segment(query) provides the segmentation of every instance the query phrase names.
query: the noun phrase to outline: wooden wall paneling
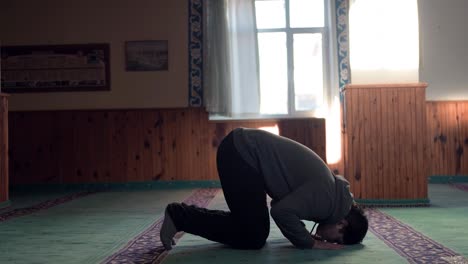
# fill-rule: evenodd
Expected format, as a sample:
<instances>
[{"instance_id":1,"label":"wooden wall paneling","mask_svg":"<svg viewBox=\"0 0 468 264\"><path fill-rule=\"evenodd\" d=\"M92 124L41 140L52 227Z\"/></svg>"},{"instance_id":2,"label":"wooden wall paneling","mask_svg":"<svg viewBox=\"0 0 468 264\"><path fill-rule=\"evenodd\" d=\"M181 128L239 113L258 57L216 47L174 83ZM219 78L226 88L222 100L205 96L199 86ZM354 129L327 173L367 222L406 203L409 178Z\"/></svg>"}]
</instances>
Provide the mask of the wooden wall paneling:
<instances>
[{"instance_id":1,"label":"wooden wall paneling","mask_svg":"<svg viewBox=\"0 0 468 264\"><path fill-rule=\"evenodd\" d=\"M440 126L440 132L438 136L438 142L440 150L439 152L440 154L440 169L439 173L443 172L441 171L446 171L448 175L449 171L447 170L448 166L448 151L446 141L447 143L447 112L444 104L439 104L436 109L439 114Z\"/></svg>"},{"instance_id":2,"label":"wooden wall paneling","mask_svg":"<svg viewBox=\"0 0 468 264\"><path fill-rule=\"evenodd\" d=\"M239 126L256 128L277 125L277 120L237 121L210 122L204 109L191 108L187 109L127 110L59 111L27 112L15 112L10 114L14 124L10 128L14 135L10 140L13 145L11 167L13 178L12 184L29 183L75 183L98 182L127 182L157 180L187 180L218 179L216 168L216 152L220 141L234 128ZM303 142L314 150L325 148L324 121L316 119L300 119L284 126L296 135L298 141ZM37 155L43 153L42 157Z\"/></svg>"},{"instance_id":3,"label":"wooden wall paneling","mask_svg":"<svg viewBox=\"0 0 468 264\"><path fill-rule=\"evenodd\" d=\"M107 171L109 165L107 161L109 155L108 150L109 145L108 142L109 135L107 134L107 130L109 126L106 121L105 112L99 111L91 111L86 117L88 129L86 129L85 133L89 133L89 142L87 145L87 149L86 151L88 154L85 160L81 165L82 168L88 167L88 172L87 176L88 182L100 182L104 181L104 177Z\"/></svg>"},{"instance_id":4,"label":"wooden wall paneling","mask_svg":"<svg viewBox=\"0 0 468 264\"><path fill-rule=\"evenodd\" d=\"M37 159L33 162L37 162L38 174L39 182L52 183L58 183L59 179L59 175L57 174L57 170L59 166L58 161L58 146L56 145L57 135L58 117L57 112L51 115L41 112L40 114L41 124L47 128L43 130L37 130L37 132L40 136L41 140L39 142L37 152Z\"/></svg>"},{"instance_id":5,"label":"wooden wall paneling","mask_svg":"<svg viewBox=\"0 0 468 264\"><path fill-rule=\"evenodd\" d=\"M145 167L144 170L145 178L155 181L161 179L163 171L162 156L161 132L162 128L162 119L160 111L154 110L148 110L148 113L142 116L143 130L143 141L144 154L142 158L142 162Z\"/></svg>"},{"instance_id":6,"label":"wooden wall paneling","mask_svg":"<svg viewBox=\"0 0 468 264\"><path fill-rule=\"evenodd\" d=\"M440 156L439 159L440 164L439 169L439 174L443 171L447 171L447 175L448 174L447 167L447 154L446 143L447 139L446 126L447 128L446 112L443 104L438 104L440 105L436 105L436 111L438 114L438 120L440 120L440 124L438 137L438 141L436 142L438 146L438 152Z\"/></svg>"},{"instance_id":7,"label":"wooden wall paneling","mask_svg":"<svg viewBox=\"0 0 468 264\"><path fill-rule=\"evenodd\" d=\"M88 122L91 127L90 132L91 130L93 142L90 144L91 150L90 158L92 159L91 164L92 164L91 171L92 182L108 182L111 180L110 175L110 149L111 139L110 126L109 113L102 111L96 111L91 113L88 117Z\"/></svg>"},{"instance_id":8,"label":"wooden wall paneling","mask_svg":"<svg viewBox=\"0 0 468 264\"><path fill-rule=\"evenodd\" d=\"M177 120L177 111L173 110L163 111L163 139L162 141L164 172L162 180L180 180L177 174L177 147L176 142Z\"/></svg>"},{"instance_id":9,"label":"wooden wall paneling","mask_svg":"<svg viewBox=\"0 0 468 264\"><path fill-rule=\"evenodd\" d=\"M140 128L141 138L140 136L141 141L139 143L141 156L139 158L141 169L142 181L150 181L154 179L153 161L155 152L152 151L151 137L154 132L153 131L152 121L156 115L154 110L147 110L142 112L140 115L140 124L141 130Z\"/></svg>"},{"instance_id":10,"label":"wooden wall paneling","mask_svg":"<svg viewBox=\"0 0 468 264\"><path fill-rule=\"evenodd\" d=\"M114 112L113 115L112 129L113 131L111 150L112 155L113 165L111 169L111 174L114 179L118 182L123 182L127 181L127 173L129 166L126 158L130 155L129 151L128 146L132 142L130 138L127 133L128 130L127 125L127 111L123 111L121 112Z\"/></svg>"},{"instance_id":11,"label":"wooden wall paneling","mask_svg":"<svg viewBox=\"0 0 468 264\"><path fill-rule=\"evenodd\" d=\"M457 169L456 171L457 166L456 162L457 158L456 152L458 139L457 138L457 132L458 126L456 108L456 104L447 104L447 119L448 123L447 130L447 147L449 151L448 154L448 167L449 175L457 175Z\"/></svg>"},{"instance_id":12,"label":"wooden wall paneling","mask_svg":"<svg viewBox=\"0 0 468 264\"><path fill-rule=\"evenodd\" d=\"M398 107L399 102L398 93L396 89L392 89L392 110L393 134L392 132L393 138L394 150L393 154L393 158L395 167L395 171L393 177L395 177L395 181L391 183L392 189L392 197L398 198L401 197L401 183L402 185L401 179L403 171L403 167L401 161L401 153L402 147L401 149L400 134L400 124L399 105Z\"/></svg>"},{"instance_id":13,"label":"wooden wall paneling","mask_svg":"<svg viewBox=\"0 0 468 264\"><path fill-rule=\"evenodd\" d=\"M369 126L369 132L372 143L369 148L369 153L370 157L369 159L372 163L370 167L369 176L371 180L369 184L372 197L378 197L381 193L379 181L379 174L378 169L380 161L379 160L380 153L377 150L381 143L381 135L377 131L377 127L380 126L378 117L378 113L381 106L380 104L377 104L377 97L379 90L377 89L369 89Z\"/></svg>"},{"instance_id":14,"label":"wooden wall paneling","mask_svg":"<svg viewBox=\"0 0 468 264\"><path fill-rule=\"evenodd\" d=\"M407 89L394 89L397 90L397 97L399 101L396 106L399 107L396 111L398 111L399 116L398 121L398 134L400 151L399 152L399 161L401 170L399 175L400 183L398 187L399 193L398 198L407 197L408 189L410 187L408 184L408 163L407 165L408 157L408 151L407 146L408 142L407 137L408 124L407 123L409 112L407 100Z\"/></svg>"},{"instance_id":15,"label":"wooden wall paneling","mask_svg":"<svg viewBox=\"0 0 468 264\"><path fill-rule=\"evenodd\" d=\"M8 105L8 97L4 94L0 94L0 203L5 202L9 200L9 161L8 157L9 143L9 128Z\"/></svg>"},{"instance_id":16,"label":"wooden wall paneling","mask_svg":"<svg viewBox=\"0 0 468 264\"><path fill-rule=\"evenodd\" d=\"M375 162L374 158L371 154L371 148L375 143L372 133L371 135L372 122L370 114L371 109L370 108L371 101L370 100L370 89L359 89L360 99L361 97L363 102L360 106L362 109L362 117L361 115L362 124L361 128L362 134L362 138L365 143L360 146L361 155L362 189L362 196L373 197L373 179L372 168Z\"/></svg>"},{"instance_id":17,"label":"wooden wall paneling","mask_svg":"<svg viewBox=\"0 0 468 264\"><path fill-rule=\"evenodd\" d=\"M381 127L381 117L380 113L381 109L380 94L380 89L369 89L369 105L370 109L369 110L370 124L371 126L369 131L371 136L370 137L373 143L370 147L369 155L372 162L371 167L370 176L372 180L370 188L372 192L372 197L376 197L381 196L383 192L380 178L381 178L380 166L381 164L381 153L380 149L382 138L382 136L378 129Z\"/></svg>"},{"instance_id":18,"label":"wooden wall paneling","mask_svg":"<svg viewBox=\"0 0 468 264\"><path fill-rule=\"evenodd\" d=\"M346 172L346 168L345 166L348 156L348 144L347 123L349 122L348 117L346 114L346 99L347 101L346 93L344 90L342 93L343 99L343 103L340 104L340 133L342 145L341 143L341 160L338 162L338 166L339 174L345 177L347 176ZM348 177L346 179L349 181Z\"/></svg>"},{"instance_id":19,"label":"wooden wall paneling","mask_svg":"<svg viewBox=\"0 0 468 264\"><path fill-rule=\"evenodd\" d=\"M454 162L455 170L455 174L458 175L460 174L462 170L463 149L463 145L462 126L461 117L462 113L461 104L457 102L457 103L454 104L453 111L453 115L455 118L455 125L453 129L452 128L454 139L454 155L455 160Z\"/></svg>"},{"instance_id":20,"label":"wooden wall paneling","mask_svg":"<svg viewBox=\"0 0 468 264\"><path fill-rule=\"evenodd\" d=\"M209 146L208 167L210 171L211 175L214 179L218 179L218 177L216 161L217 150L222 140L227 134L230 129L231 128L227 127L229 123L214 122L210 122L209 129L210 133L209 131L210 139L209 137L210 144Z\"/></svg>"},{"instance_id":21,"label":"wooden wall paneling","mask_svg":"<svg viewBox=\"0 0 468 264\"><path fill-rule=\"evenodd\" d=\"M382 134L381 133L383 142L381 150L383 162L382 167L383 167L381 175L378 176L382 179L383 188L382 197L385 199L389 199L391 196L391 177L385 177L385 175L393 175L394 171L393 156L391 155L392 151L393 143L394 143L391 139L391 130L393 126L393 123L389 116L392 109L391 107L392 93L389 89L381 89L381 102L382 106L380 115Z\"/></svg>"},{"instance_id":22,"label":"wooden wall paneling","mask_svg":"<svg viewBox=\"0 0 468 264\"><path fill-rule=\"evenodd\" d=\"M440 151L441 157L441 168L440 166L441 171L445 171L448 175L449 173L448 169L449 159L449 155L447 145L448 135L447 137L448 132L447 127L448 127L447 112L446 106L447 105L442 104L438 105L437 109L440 114L441 121L440 124L440 128L439 141L441 152Z\"/></svg>"},{"instance_id":23,"label":"wooden wall paneling","mask_svg":"<svg viewBox=\"0 0 468 264\"><path fill-rule=\"evenodd\" d=\"M57 162L58 166L57 171L57 183L62 183L66 181L73 181L72 179L76 178L76 173L77 173L74 162L76 153L75 141L75 134L76 132L74 124L76 119L75 114L71 114L65 111L63 112L57 112L57 122L55 134L55 139L54 144L56 145L57 157ZM16 113L13 117L18 116Z\"/></svg>"},{"instance_id":24,"label":"wooden wall paneling","mask_svg":"<svg viewBox=\"0 0 468 264\"><path fill-rule=\"evenodd\" d=\"M36 112L29 118L20 115L18 118L12 118L10 130L15 132L10 134L12 145L11 154L11 161L13 165L11 169L10 176L12 183L22 183L29 181L36 183L39 182L53 182L55 175L51 174L52 169L57 167L57 157L54 157L52 148L53 120L56 118L52 115L47 115L41 112Z\"/></svg>"},{"instance_id":25,"label":"wooden wall paneling","mask_svg":"<svg viewBox=\"0 0 468 264\"><path fill-rule=\"evenodd\" d=\"M192 159L194 166L195 172L198 172L201 180L212 180L217 179L217 175L216 162L213 155L210 153L213 153L217 150L213 147L211 140L211 124L207 122L208 118L208 114L204 111L199 111L196 109L192 109L192 113L196 116L192 119L192 127L191 132L192 136L192 140L198 142L195 145L195 155Z\"/></svg>"},{"instance_id":26,"label":"wooden wall paneling","mask_svg":"<svg viewBox=\"0 0 468 264\"><path fill-rule=\"evenodd\" d=\"M460 144L460 150L458 150L460 154L461 158L460 159L461 161L460 174L467 175L468 175L468 103L466 102L459 102L457 105L457 111L459 119L460 128L459 132Z\"/></svg>"},{"instance_id":27,"label":"wooden wall paneling","mask_svg":"<svg viewBox=\"0 0 468 264\"><path fill-rule=\"evenodd\" d=\"M361 161L359 145L357 144L361 139L361 120L357 117L362 115L361 107L358 107L362 102L358 91L350 91L353 95L353 102L356 107L350 108L353 110L350 111L353 117L352 120L353 141L350 147L352 153L352 157L349 161L353 163L354 167L351 177L353 177L355 184L354 193L356 198L361 198L361 185L362 181L361 165Z\"/></svg>"},{"instance_id":28,"label":"wooden wall paneling","mask_svg":"<svg viewBox=\"0 0 468 264\"><path fill-rule=\"evenodd\" d=\"M414 199L418 198L417 194L419 189L418 183L419 175L422 175L419 171L418 161L418 157L422 155L418 152L417 144L421 142L416 136L416 113L418 110L416 106L416 100L417 102L416 93L416 89L409 89L408 91L410 112L408 118L408 127L409 131L408 135L409 143L409 172L408 176L410 184L408 191L408 197Z\"/></svg>"},{"instance_id":29,"label":"wooden wall paneling","mask_svg":"<svg viewBox=\"0 0 468 264\"><path fill-rule=\"evenodd\" d=\"M58 143L60 135L58 134L59 128L60 116L58 111L51 116L52 119L48 137L49 140L47 148L48 154L45 155L44 159L52 159L54 160L52 164L48 164L48 162L43 162L43 165L47 167L48 172L46 176L49 179L48 182L55 183L60 183L60 175L59 170L60 166L60 147Z\"/></svg>"},{"instance_id":30,"label":"wooden wall paneling","mask_svg":"<svg viewBox=\"0 0 468 264\"><path fill-rule=\"evenodd\" d=\"M207 167L208 173L210 173L210 178L218 178L216 163L216 154L217 148L219 143L216 137L217 125L217 123L213 122L208 122L208 124L206 133L208 136L208 144L206 149L204 150L207 152L206 161L203 162L205 162Z\"/></svg>"},{"instance_id":31,"label":"wooden wall paneling","mask_svg":"<svg viewBox=\"0 0 468 264\"><path fill-rule=\"evenodd\" d=\"M9 136L8 140L9 146L9 173L10 183L13 184L13 178L21 178L20 173L21 174L19 161L22 156L19 152L19 148L14 148L12 144L14 143L16 138L21 138L21 133L24 134L27 132L23 129L17 129L21 126L19 124L21 116L19 115L12 115L10 112L9 117ZM13 136L13 131L15 132L15 136ZM1 96L0 99L4 99Z\"/></svg>"},{"instance_id":32,"label":"wooden wall paneling","mask_svg":"<svg viewBox=\"0 0 468 264\"><path fill-rule=\"evenodd\" d=\"M376 160L376 162L374 166L375 172L374 176L377 188L376 189L376 193L382 197L384 192L383 188L382 175L382 162L383 164L382 155L382 148L383 144L382 131L382 117L381 113L382 109L381 94L381 90L373 90L372 101L372 107L371 111L373 123L374 127L373 128L374 132L373 133L376 140L376 145L373 149Z\"/></svg>"},{"instance_id":33,"label":"wooden wall paneling","mask_svg":"<svg viewBox=\"0 0 468 264\"><path fill-rule=\"evenodd\" d=\"M141 160L143 152L144 147L142 111L136 111L132 110L127 112L127 123L125 133L132 143L128 145L127 165L128 164L127 170L126 181L132 180L133 181L141 181L145 180L143 173L143 167L144 165Z\"/></svg>"},{"instance_id":34,"label":"wooden wall paneling","mask_svg":"<svg viewBox=\"0 0 468 264\"><path fill-rule=\"evenodd\" d=\"M426 135L428 131L427 128L426 116L425 99L425 94L423 89L416 89L414 93L415 107L416 111L415 112L414 120L415 120L413 128L414 132L413 133L414 140L416 141L415 150L418 155L413 159L416 164L420 164L420 166L415 166L415 171L416 175L425 175L426 177L417 177L415 184L418 186L417 191L415 194L415 198L418 199L424 197L428 197L424 193L425 188L421 187L428 184L424 180L428 176L426 168L427 160L426 149L427 139ZM426 126L425 132L422 132L421 127Z\"/></svg>"},{"instance_id":35,"label":"wooden wall paneling","mask_svg":"<svg viewBox=\"0 0 468 264\"><path fill-rule=\"evenodd\" d=\"M423 182L427 175L423 173L424 153L417 150L424 148L425 138L416 136L416 117L425 115L425 110L417 105L424 105L424 93L417 96L416 88L424 90L425 84L407 85L348 85L346 89L346 115L350 120L346 131L348 139L347 150L346 169L350 178L355 177L356 184L353 190L357 198L366 199L412 199L421 198L418 193L424 193L428 190L424 185L420 191L417 185L419 181ZM425 132L425 119L420 118L421 131Z\"/></svg>"},{"instance_id":36,"label":"wooden wall paneling","mask_svg":"<svg viewBox=\"0 0 468 264\"><path fill-rule=\"evenodd\" d=\"M431 162L428 165L429 175L467 175L468 171L467 164L468 162L465 150L468 145L466 128L467 124L466 109L467 101L433 101L426 104L428 131L427 154Z\"/></svg>"},{"instance_id":37,"label":"wooden wall paneling","mask_svg":"<svg viewBox=\"0 0 468 264\"><path fill-rule=\"evenodd\" d=\"M405 138L406 142L405 149L406 156L405 160L406 164L406 173L405 177L406 187L406 192L404 197L415 199L415 194L418 188L415 184L415 180L419 177L415 170L416 164L414 158L418 155L416 147L417 140L413 134L414 130L415 114L416 109L415 106L415 89L405 89L405 99L406 111L404 111L405 115L405 123L406 127L405 132Z\"/></svg>"},{"instance_id":38,"label":"wooden wall paneling","mask_svg":"<svg viewBox=\"0 0 468 264\"><path fill-rule=\"evenodd\" d=\"M415 96L416 113L415 122L416 125L415 130L415 134L418 141L416 145L418 154L416 159L417 169L417 173L423 177L417 177L417 187L418 185L417 199L428 197L427 178L430 175L428 169L428 164L431 160L428 160L427 150L427 146L428 142L426 136L429 131L427 127L425 88L420 88L415 90Z\"/></svg>"},{"instance_id":39,"label":"wooden wall paneling","mask_svg":"<svg viewBox=\"0 0 468 264\"><path fill-rule=\"evenodd\" d=\"M360 192L358 198L364 198L365 196L366 186L367 180L365 176L367 176L366 167L365 144L361 143L366 141L366 137L365 128L366 130L365 109L364 104L368 103L365 97L365 91L359 89L357 91L359 104L358 109L358 116L361 118L356 119L358 126L358 141L362 144L356 144L357 151L358 155L356 156L357 160L359 179L358 183Z\"/></svg>"},{"instance_id":40,"label":"wooden wall paneling","mask_svg":"<svg viewBox=\"0 0 468 264\"><path fill-rule=\"evenodd\" d=\"M30 133L29 126L25 124L30 120L25 118L25 116L20 114L20 115L9 116L9 133L10 152L9 159L10 166L9 171L10 180L11 184L15 184L25 182L30 178L30 180L33 180L34 174L29 177L27 176L32 174L26 171L26 164L29 159L30 154L26 151L25 146L30 145L32 140L32 135L30 138L26 135ZM20 141L23 145L16 144L16 142L20 143Z\"/></svg>"},{"instance_id":41,"label":"wooden wall paneling","mask_svg":"<svg viewBox=\"0 0 468 264\"><path fill-rule=\"evenodd\" d=\"M427 169L429 173L436 165L437 164L433 164L435 159L434 154L435 156L435 152L433 150L434 139L435 124L434 118L435 116L433 104L431 102L427 102L426 105L427 105L426 110L427 131L426 135L427 149L426 155L428 160L427 165Z\"/></svg>"},{"instance_id":42,"label":"wooden wall paneling","mask_svg":"<svg viewBox=\"0 0 468 264\"><path fill-rule=\"evenodd\" d=\"M415 187L410 185L410 178L415 176L411 175L410 174L412 164L410 163L412 159L411 156L411 137L410 126L409 122L414 121L410 119L410 111L414 110L410 108L410 101L409 94L411 89L398 88L399 107L399 123L400 157L400 161L402 170L402 174L399 175L401 180L400 185L400 198L410 198L410 192Z\"/></svg>"},{"instance_id":43,"label":"wooden wall paneling","mask_svg":"<svg viewBox=\"0 0 468 264\"><path fill-rule=\"evenodd\" d=\"M311 119L307 120L303 120L309 124L308 128L309 128L306 134L306 139L310 139L310 148L318 150L324 158L324 161L327 162L326 154L327 150L326 145L326 134L327 136L326 129L326 123L325 119L316 119L312 122L311 123Z\"/></svg>"},{"instance_id":44,"label":"wooden wall paneling","mask_svg":"<svg viewBox=\"0 0 468 264\"><path fill-rule=\"evenodd\" d=\"M343 96L344 94L343 115L343 119L345 122L343 125L343 136L342 136L344 144L344 151L343 155L345 164L344 169L344 176L350 183L350 188L356 198L356 194L354 193L355 187L356 189L355 178L353 177L354 171L354 162L351 162L352 156L351 151L351 146L354 140L354 135L353 130L354 128L352 122L353 122L351 109L349 109L348 105L353 104L353 94L349 91L345 90Z\"/></svg>"},{"instance_id":45,"label":"wooden wall paneling","mask_svg":"<svg viewBox=\"0 0 468 264\"><path fill-rule=\"evenodd\" d=\"M452 154L452 150L450 147L450 139L451 141L450 132L450 127L451 123L449 111L449 104L441 104L442 108L443 118L442 134L443 138L441 141L442 145L444 149L443 155L444 159L444 164L443 171L445 171L450 176L452 172L453 174L453 169L451 167Z\"/></svg>"},{"instance_id":46,"label":"wooden wall paneling","mask_svg":"<svg viewBox=\"0 0 468 264\"><path fill-rule=\"evenodd\" d=\"M365 137L369 143L365 149L367 177L366 187L365 191L369 197L376 197L378 194L378 178L377 169L378 157L376 151L377 146L379 143L379 137L381 136L376 134L376 124L378 121L376 118L377 105L376 104L376 93L377 89L364 89L366 101L364 108L366 121L365 132L364 131Z\"/></svg>"},{"instance_id":47,"label":"wooden wall paneling","mask_svg":"<svg viewBox=\"0 0 468 264\"><path fill-rule=\"evenodd\" d=\"M92 157L94 156L92 152L94 145L94 138L93 129L94 125L89 121L92 116L92 112L81 112L76 115L75 128L78 131L75 135L75 139L77 140L76 149L77 154L75 163L77 167L77 182L92 182L92 168L94 164Z\"/></svg>"},{"instance_id":48,"label":"wooden wall paneling","mask_svg":"<svg viewBox=\"0 0 468 264\"><path fill-rule=\"evenodd\" d=\"M398 130L397 136L398 138L399 152L397 153L399 160L398 160L400 171L398 175L400 181L398 187L398 198L406 197L408 190L408 181L407 162L408 158L407 151L407 145L408 143L406 135L407 126L406 122L408 113L408 109L406 99L406 90L397 91L399 90L395 88L395 92L397 93L396 97L398 101L396 105L396 110L398 114L397 124Z\"/></svg>"},{"instance_id":49,"label":"wooden wall paneling","mask_svg":"<svg viewBox=\"0 0 468 264\"><path fill-rule=\"evenodd\" d=\"M192 126L192 118L194 118L193 111L187 110L186 111L182 111L178 114L176 136L177 162L176 160L177 168L177 175L178 175L189 180L194 180L202 176L197 173L199 173L196 169L196 165L193 161L192 157L196 157L196 147L199 143L197 138L192 137L192 132L191 134Z\"/></svg>"},{"instance_id":50,"label":"wooden wall paneling","mask_svg":"<svg viewBox=\"0 0 468 264\"><path fill-rule=\"evenodd\" d=\"M287 119L285 120L279 120L278 125L280 135L287 137L296 141L310 148L315 152L326 162L326 149L325 144L326 140L325 135L325 119ZM269 126L273 126L277 123L258 123L255 127Z\"/></svg>"},{"instance_id":51,"label":"wooden wall paneling","mask_svg":"<svg viewBox=\"0 0 468 264\"><path fill-rule=\"evenodd\" d=\"M427 110L428 134L429 139L428 140L428 153L430 160L429 166L429 170L433 175L440 174L441 169L442 165L442 157L440 156L442 148L440 143L441 127L441 121L440 116L438 110L439 110L436 103L432 102L433 103L429 103L429 106Z\"/></svg>"},{"instance_id":52,"label":"wooden wall paneling","mask_svg":"<svg viewBox=\"0 0 468 264\"><path fill-rule=\"evenodd\" d=\"M349 177L351 181L351 188L354 194L355 198L360 198L360 182L361 184L360 160L358 156L359 150L357 144L359 140L359 108L350 106L360 106L359 93L354 91L349 90L346 93L349 100L347 100L348 106L347 110L350 117L348 124L348 130L350 141L348 145L350 154L347 161L348 163L348 169L350 173Z\"/></svg>"},{"instance_id":53,"label":"wooden wall paneling","mask_svg":"<svg viewBox=\"0 0 468 264\"><path fill-rule=\"evenodd\" d=\"M180 178L178 179L186 178L191 181L193 178L190 174L190 169L189 171L191 165L189 155L191 152L191 147L189 143L191 138L187 136L187 132L190 128L189 124L187 124L186 111L181 111L176 114L176 120L175 139L174 143L176 154L175 159L175 163L176 175Z\"/></svg>"},{"instance_id":54,"label":"wooden wall paneling","mask_svg":"<svg viewBox=\"0 0 468 264\"><path fill-rule=\"evenodd\" d=\"M405 175L405 167L403 162L404 160L402 132L405 128L402 122L403 115L402 117L400 110L402 98L399 95L397 89L392 89L394 102L393 107L394 117L393 121L394 123L394 127L395 135L394 133L395 150L394 157L396 169L396 172L394 176L396 180L394 184L392 184L394 190L393 197L398 198L402 198L404 190L403 192L404 185L403 178Z\"/></svg>"}]
</instances>

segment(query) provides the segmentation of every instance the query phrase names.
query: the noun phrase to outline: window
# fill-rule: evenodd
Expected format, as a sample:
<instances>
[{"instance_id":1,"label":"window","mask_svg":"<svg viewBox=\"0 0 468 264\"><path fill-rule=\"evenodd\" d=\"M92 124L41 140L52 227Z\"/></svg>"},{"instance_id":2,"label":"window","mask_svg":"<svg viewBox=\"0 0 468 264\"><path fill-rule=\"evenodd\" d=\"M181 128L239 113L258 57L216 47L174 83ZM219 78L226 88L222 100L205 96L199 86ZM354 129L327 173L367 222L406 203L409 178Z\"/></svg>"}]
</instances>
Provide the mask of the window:
<instances>
[{"instance_id":1,"label":"window","mask_svg":"<svg viewBox=\"0 0 468 264\"><path fill-rule=\"evenodd\" d=\"M259 78L260 86L260 115L290 115L294 116L307 114L318 111L324 104L325 98L325 88L328 79L327 66L329 60L327 46L326 8L324 0L255 0L255 11L258 42Z\"/></svg>"}]
</instances>

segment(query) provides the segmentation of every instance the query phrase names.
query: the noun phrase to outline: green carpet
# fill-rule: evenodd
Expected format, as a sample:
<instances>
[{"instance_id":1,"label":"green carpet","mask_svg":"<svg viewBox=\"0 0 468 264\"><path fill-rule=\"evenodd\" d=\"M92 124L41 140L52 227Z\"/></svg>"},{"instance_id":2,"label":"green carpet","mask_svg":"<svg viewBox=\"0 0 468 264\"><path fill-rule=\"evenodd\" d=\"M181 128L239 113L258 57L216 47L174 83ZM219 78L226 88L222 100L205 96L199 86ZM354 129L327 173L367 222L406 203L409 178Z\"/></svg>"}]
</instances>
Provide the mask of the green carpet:
<instances>
[{"instance_id":1,"label":"green carpet","mask_svg":"<svg viewBox=\"0 0 468 264\"><path fill-rule=\"evenodd\" d=\"M429 194L431 202L431 207L409 208L384 208L380 210L403 222L432 239L466 257L468 257L468 229L466 225L468 222L468 192L462 191L445 184L429 184Z\"/></svg>"},{"instance_id":2,"label":"green carpet","mask_svg":"<svg viewBox=\"0 0 468 264\"><path fill-rule=\"evenodd\" d=\"M118 192L101 192L65 203L33 214L16 218L0 223L0 263L98 263L126 244L130 240L143 231L157 219L161 217L166 204L173 201L180 201L191 194L193 190L187 189L180 190L157 190Z\"/></svg>"},{"instance_id":3,"label":"green carpet","mask_svg":"<svg viewBox=\"0 0 468 264\"><path fill-rule=\"evenodd\" d=\"M299 250L293 247L291 243L284 238L272 220L271 229L267 244L263 249L251 251L239 250L232 249L216 243L186 233L178 242L176 247L170 252L163 261L163 264L184 263L221 263L225 264L234 263L326 263L403 263L407 261L399 255L392 249L388 247L380 240L370 233L366 238L363 245L349 246L342 250L335 251L323 250ZM221 192L212 202L210 208L219 209L227 209ZM307 222L308 229L311 229L313 222Z\"/></svg>"},{"instance_id":4,"label":"green carpet","mask_svg":"<svg viewBox=\"0 0 468 264\"><path fill-rule=\"evenodd\" d=\"M100 192L79 198L41 211L0 222L0 263L99 263L116 252L162 217L165 205L173 201L181 201L191 195L194 189L158 189L153 190L111 191ZM186 234L180 239L174 249L167 254L162 264L181 263L290 263L406 263L408 261L370 232L362 245L350 246L338 251L316 250L297 250L285 239L272 220L270 236L265 247L261 250L251 251L236 250L192 235ZM429 194L432 206L416 208L383 208L379 209L413 228L446 247L468 258L468 230L464 227L468 220L468 192L453 188L444 184L429 184ZM8 210L33 206L38 203L68 195L73 192L26 193L13 193L11 197L12 205ZM211 203L209 207L219 209L227 209L221 191ZM312 226L312 222L307 222L308 228Z\"/></svg>"}]
</instances>

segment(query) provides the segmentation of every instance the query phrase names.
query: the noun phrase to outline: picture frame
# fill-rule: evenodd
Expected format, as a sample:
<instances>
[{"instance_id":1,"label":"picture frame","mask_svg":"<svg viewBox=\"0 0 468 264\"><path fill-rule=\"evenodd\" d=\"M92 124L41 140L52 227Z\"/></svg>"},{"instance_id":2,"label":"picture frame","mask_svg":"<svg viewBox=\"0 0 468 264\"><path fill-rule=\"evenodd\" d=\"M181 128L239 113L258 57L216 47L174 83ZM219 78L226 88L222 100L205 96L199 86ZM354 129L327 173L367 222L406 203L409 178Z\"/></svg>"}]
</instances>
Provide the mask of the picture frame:
<instances>
[{"instance_id":1,"label":"picture frame","mask_svg":"<svg viewBox=\"0 0 468 264\"><path fill-rule=\"evenodd\" d=\"M86 91L95 91L110 90L110 45L107 43L92 43L90 44L39 45L21 46L7 46L1 47L1 91L8 93L51 92Z\"/></svg>"},{"instance_id":2,"label":"picture frame","mask_svg":"<svg viewBox=\"0 0 468 264\"><path fill-rule=\"evenodd\" d=\"M125 59L126 71L168 71L168 40L143 40L141 41L126 41L125 46Z\"/></svg>"}]
</instances>

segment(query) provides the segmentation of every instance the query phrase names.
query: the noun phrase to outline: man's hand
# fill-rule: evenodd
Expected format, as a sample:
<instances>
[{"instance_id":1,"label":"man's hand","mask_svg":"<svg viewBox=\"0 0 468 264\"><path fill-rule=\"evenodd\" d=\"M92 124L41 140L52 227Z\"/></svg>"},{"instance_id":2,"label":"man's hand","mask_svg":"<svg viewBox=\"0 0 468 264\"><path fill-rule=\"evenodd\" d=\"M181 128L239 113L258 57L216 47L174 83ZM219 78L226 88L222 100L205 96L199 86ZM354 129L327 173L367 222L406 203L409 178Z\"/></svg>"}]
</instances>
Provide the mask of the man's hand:
<instances>
[{"instance_id":1,"label":"man's hand","mask_svg":"<svg viewBox=\"0 0 468 264\"><path fill-rule=\"evenodd\" d=\"M313 248L316 249L334 250L343 249L344 247L343 245L334 243L331 243L319 240L315 240Z\"/></svg>"}]
</instances>

